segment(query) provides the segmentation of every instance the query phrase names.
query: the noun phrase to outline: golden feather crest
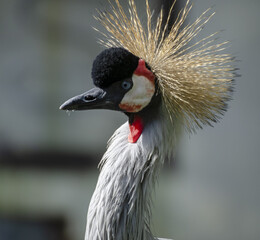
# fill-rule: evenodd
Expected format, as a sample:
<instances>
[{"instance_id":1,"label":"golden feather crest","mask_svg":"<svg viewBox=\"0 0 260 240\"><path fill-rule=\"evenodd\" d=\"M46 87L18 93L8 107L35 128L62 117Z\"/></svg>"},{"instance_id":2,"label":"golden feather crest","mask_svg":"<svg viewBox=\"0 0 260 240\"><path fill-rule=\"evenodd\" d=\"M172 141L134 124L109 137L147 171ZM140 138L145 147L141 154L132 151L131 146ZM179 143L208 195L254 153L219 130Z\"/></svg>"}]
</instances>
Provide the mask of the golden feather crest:
<instances>
[{"instance_id":1,"label":"golden feather crest","mask_svg":"<svg viewBox=\"0 0 260 240\"><path fill-rule=\"evenodd\" d=\"M105 38L105 40L100 40L101 44L108 48L113 47L123 47L138 57L144 59L158 79L158 84L162 94L165 105L169 113L170 118L180 120L189 131L194 131L197 127L202 128L202 124L211 125L211 122L216 122L226 109L226 103L230 97L230 92L232 88L232 80L234 77L234 69L232 65L233 59L229 54L222 53L227 42L219 43L215 43L215 33L191 45L191 40L200 33L203 27L215 13L209 14L209 9L204 12L191 24L184 26L184 23L192 7L188 0L185 6L179 13L175 22L171 27L167 35L166 32L174 5L176 1L172 5L164 27L163 24L163 11L161 10L155 25L152 25L152 14L148 0L146 0L146 15L147 19L146 24L142 24L134 0L128 0L129 6L127 14L118 0L113 0L114 4L109 0L111 8L111 12L104 12L98 11L99 15L95 18L105 27L107 34L98 30Z\"/></svg>"}]
</instances>

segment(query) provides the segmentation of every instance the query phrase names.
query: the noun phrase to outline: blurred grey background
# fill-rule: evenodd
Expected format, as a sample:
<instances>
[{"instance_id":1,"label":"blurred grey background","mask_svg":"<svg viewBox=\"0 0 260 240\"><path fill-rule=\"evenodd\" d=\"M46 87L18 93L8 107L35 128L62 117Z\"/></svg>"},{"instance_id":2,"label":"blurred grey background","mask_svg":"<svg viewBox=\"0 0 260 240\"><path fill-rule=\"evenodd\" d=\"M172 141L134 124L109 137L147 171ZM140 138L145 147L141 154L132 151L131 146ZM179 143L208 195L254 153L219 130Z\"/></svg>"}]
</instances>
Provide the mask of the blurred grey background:
<instances>
[{"instance_id":1,"label":"blurred grey background","mask_svg":"<svg viewBox=\"0 0 260 240\"><path fill-rule=\"evenodd\" d=\"M98 35L91 26L98 26L92 17L95 13L95 8L106 9L107 0L0 0L0 240L79 240L84 238L87 207L98 177L97 165L105 149L107 141L117 127L125 121L126 117L119 113L106 111L75 112L70 115L58 110L59 105L67 99L92 87L91 72L92 61L103 48L96 43ZM260 240L260 234L260 112L259 108L260 100L259 62L260 50L259 43L260 37L259 16L260 0L196 0L188 22L192 21L208 8L212 6L217 15L206 25L201 37L220 30L220 38L231 42L228 52L232 53L241 61L237 63L242 76L236 80L235 92L228 111L220 122L214 128L208 127L192 136L183 136L181 147L173 164L166 164L167 169L162 172L157 189L152 224L156 236L173 238L177 240ZM169 6L169 1L152 0L150 5L157 11L163 3Z\"/></svg>"}]
</instances>

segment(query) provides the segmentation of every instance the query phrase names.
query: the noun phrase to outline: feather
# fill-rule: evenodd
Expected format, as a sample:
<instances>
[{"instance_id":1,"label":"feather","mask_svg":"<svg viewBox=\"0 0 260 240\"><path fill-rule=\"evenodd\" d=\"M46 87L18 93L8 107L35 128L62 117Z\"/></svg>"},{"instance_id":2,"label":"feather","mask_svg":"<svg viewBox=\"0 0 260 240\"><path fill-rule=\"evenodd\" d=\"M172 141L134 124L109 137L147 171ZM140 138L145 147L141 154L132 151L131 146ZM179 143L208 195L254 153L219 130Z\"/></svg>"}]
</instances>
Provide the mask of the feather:
<instances>
[{"instance_id":1,"label":"feather","mask_svg":"<svg viewBox=\"0 0 260 240\"><path fill-rule=\"evenodd\" d=\"M173 154L175 144L176 128L169 129L169 118L165 118L165 110L163 107L152 121L148 122L141 136L137 142L133 144L128 142L129 127L128 123L123 124L114 134L109 141L108 148L99 165L100 171L98 182L90 203L87 219L86 235L85 240L102 240L106 239L127 240L157 240L152 234L150 227L152 208L152 199L157 179L165 160Z\"/></svg>"},{"instance_id":2,"label":"feather","mask_svg":"<svg viewBox=\"0 0 260 240\"><path fill-rule=\"evenodd\" d=\"M192 40L200 33L204 26L212 17L214 13L210 13L210 9L205 11L191 24L184 25L192 6L188 0L185 6L177 16L175 23L171 26L170 31L166 33L175 1L170 10L165 24L163 27L163 11L161 10L155 24L152 24L152 14L148 0L146 0L146 24L142 23L134 0L128 0L129 7L128 10L124 10L119 0L113 0L113 4L110 0L111 11L101 12L100 10L95 18L104 26L107 32L102 32L98 30L106 39L99 42L108 48L113 47L123 47L136 56L145 60L155 75L158 81L159 88L162 94L162 98L171 119L178 120L184 125L187 130L192 132L204 125L210 125L218 120L227 108L227 102L231 97L233 81L235 76L233 64L234 60L231 55L223 53L226 47L228 42L216 43L216 32L191 45Z\"/></svg>"}]
</instances>

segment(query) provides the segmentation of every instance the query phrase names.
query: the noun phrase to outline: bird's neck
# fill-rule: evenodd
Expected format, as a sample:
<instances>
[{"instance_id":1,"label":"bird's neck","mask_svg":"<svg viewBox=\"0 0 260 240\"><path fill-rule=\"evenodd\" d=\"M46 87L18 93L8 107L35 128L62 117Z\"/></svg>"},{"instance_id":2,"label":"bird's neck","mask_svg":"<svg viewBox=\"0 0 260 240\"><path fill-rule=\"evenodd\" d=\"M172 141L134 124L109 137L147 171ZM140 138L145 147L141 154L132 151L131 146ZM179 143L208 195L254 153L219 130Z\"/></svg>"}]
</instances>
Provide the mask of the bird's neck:
<instances>
[{"instance_id":1,"label":"bird's neck","mask_svg":"<svg viewBox=\"0 0 260 240\"><path fill-rule=\"evenodd\" d=\"M174 134L167 129L169 123L162 118L163 114L157 114L150 123L140 116L136 115L133 120L137 121L140 117L144 128L136 143L130 143L128 138L130 133L129 122L122 125L114 134L111 139L107 150L101 162L101 170L97 185L89 207L87 228L86 233L86 240L107 239L113 239L128 240L132 239L139 240L143 240L154 239L149 228L150 218L151 194L160 169L165 159L171 151L172 141ZM172 134L171 138L168 137Z\"/></svg>"},{"instance_id":2,"label":"bird's neck","mask_svg":"<svg viewBox=\"0 0 260 240\"><path fill-rule=\"evenodd\" d=\"M159 114L160 110L161 102L161 98L159 94L154 94L154 95L149 105L140 112L136 113L126 113L127 117L128 115L129 129L130 133L129 131L128 141L131 143L136 143L141 135L146 125L150 125L149 124L155 117L155 116Z\"/></svg>"}]
</instances>

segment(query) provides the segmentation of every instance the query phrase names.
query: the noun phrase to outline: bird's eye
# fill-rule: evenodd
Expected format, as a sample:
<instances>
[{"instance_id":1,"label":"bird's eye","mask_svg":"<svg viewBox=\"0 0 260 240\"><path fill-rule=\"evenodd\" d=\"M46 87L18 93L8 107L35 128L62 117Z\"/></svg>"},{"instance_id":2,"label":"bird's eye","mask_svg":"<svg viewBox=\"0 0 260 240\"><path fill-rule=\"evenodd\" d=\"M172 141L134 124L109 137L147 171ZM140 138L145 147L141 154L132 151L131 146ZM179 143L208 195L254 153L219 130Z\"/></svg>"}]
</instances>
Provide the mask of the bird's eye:
<instances>
[{"instance_id":1,"label":"bird's eye","mask_svg":"<svg viewBox=\"0 0 260 240\"><path fill-rule=\"evenodd\" d=\"M128 90L132 87L132 83L129 81L123 81L121 85L122 88L126 90Z\"/></svg>"}]
</instances>

